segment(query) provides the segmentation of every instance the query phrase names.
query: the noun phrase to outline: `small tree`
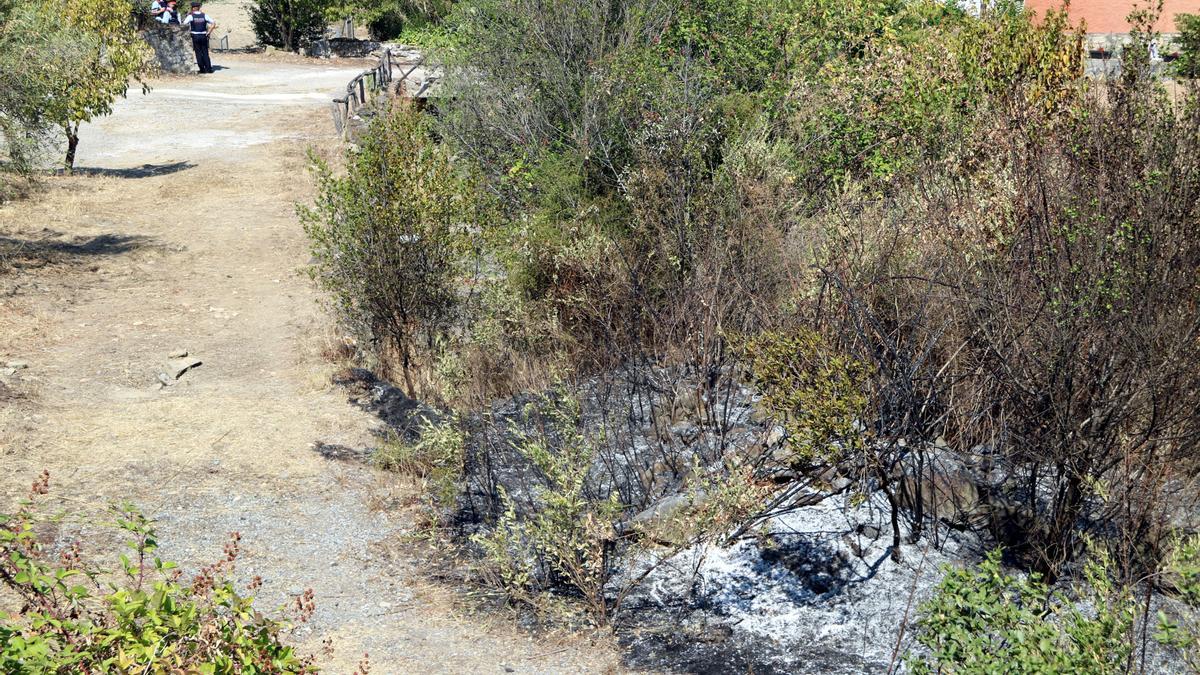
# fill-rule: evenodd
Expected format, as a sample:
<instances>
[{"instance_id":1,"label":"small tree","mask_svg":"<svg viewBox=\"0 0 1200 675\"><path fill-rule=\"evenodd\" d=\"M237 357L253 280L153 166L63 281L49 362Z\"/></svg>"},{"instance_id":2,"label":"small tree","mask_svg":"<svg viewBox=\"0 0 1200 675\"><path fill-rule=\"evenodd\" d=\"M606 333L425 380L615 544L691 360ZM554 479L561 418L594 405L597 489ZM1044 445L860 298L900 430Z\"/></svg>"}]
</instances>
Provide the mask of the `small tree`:
<instances>
[{"instance_id":1,"label":"small tree","mask_svg":"<svg viewBox=\"0 0 1200 675\"><path fill-rule=\"evenodd\" d=\"M326 28L326 11L330 3L326 0L255 0L247 8L253 31L260 43L294 52L298 51L303 44L321 38Z\"/></svg>"},{"instance_id":2,"label":"small tree","mask_svg":"<svg viewBox=\"0 0 1200 675\"><path fill-rule=\"evenodd\" d=\"M412 370L422 336L428 348L446 328L457 303L456 285L459 257L466 244L465 228L481 221L483 205L469 181L459 176L444 149L429 142L426 122L418 112L402 104L380 116L362 140L360 149L347 153L347 175L335 176L327 164L317 160L318 200L312 208L302 207L299 211L318 263L312 272L322 287L331 292L344 321L382 357L398 359L409 396L417 395Z\"/></svg>"},{"instance_id":3,"label":"small tree","mask_svg":"<svg viewBox=\"0 0 1200 675\"><path fill-rule=\"evenodd\" d=\"M1176 23L1180 34L1176 40L1179 50L1179 57L1175 65L1175 71L1178 76L1191 79L1200 78L1200 15L1194 14L1181 14L1176 16Z\"/></svg>"},{"instance_id":4,"label":"small tree","mask_svg":"<svg viewBox=\"0 0 1200 675\"><path fill-rule=\"evenodd\" d=\"M138 82L150 66L150 49L135 31L132 3L128 0L66 0L62 3L45 1L17 5L12 18L0 31L0 57L6 63L14 63L19 69L26 99L22 103L26 111L36 111L36 121L63 129L67 142L64 166L68 171L73 168L82 124L98 116L110 114L116 97L126 95L131 79Z\"/></svg>"},{"instance_id":5,"label":"small tree","mask_svg":"<svg viewBox=\"0 0 1200 675\"><path fill-rule=\"evenodd\" d=\"M84 46L62 26L38 25L39 16L32 5L21 5L0 10L0 140L3 144L3 160L0 165L5 173L26 177L35 169L40 150L51 144L56 127L43 113L41 102L49 98L54 88L46 74L52 72L59 62L77 60Z\"/></svg>"}]
</instances>

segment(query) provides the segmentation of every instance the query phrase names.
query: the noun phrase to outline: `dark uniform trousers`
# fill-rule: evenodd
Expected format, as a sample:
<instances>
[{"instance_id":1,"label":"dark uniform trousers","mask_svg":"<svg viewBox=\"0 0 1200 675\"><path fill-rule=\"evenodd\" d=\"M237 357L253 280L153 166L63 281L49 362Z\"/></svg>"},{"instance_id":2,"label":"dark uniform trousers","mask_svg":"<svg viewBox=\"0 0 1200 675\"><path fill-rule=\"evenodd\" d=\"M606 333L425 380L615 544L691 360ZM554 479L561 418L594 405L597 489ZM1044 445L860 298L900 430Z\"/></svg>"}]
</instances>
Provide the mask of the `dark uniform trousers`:
<instances>
[{"instance_id":1,"label":"dark uniform trousers","mask_svg":"<svg viewBox=\"0 0 1200 675\"><path fill-rule=\"evenodd\" d=\"M209 56L209 36L206 34L192 34L192 41L198 67L200 73L213 73L211 62Z\"/></svg>"}]
</instances>

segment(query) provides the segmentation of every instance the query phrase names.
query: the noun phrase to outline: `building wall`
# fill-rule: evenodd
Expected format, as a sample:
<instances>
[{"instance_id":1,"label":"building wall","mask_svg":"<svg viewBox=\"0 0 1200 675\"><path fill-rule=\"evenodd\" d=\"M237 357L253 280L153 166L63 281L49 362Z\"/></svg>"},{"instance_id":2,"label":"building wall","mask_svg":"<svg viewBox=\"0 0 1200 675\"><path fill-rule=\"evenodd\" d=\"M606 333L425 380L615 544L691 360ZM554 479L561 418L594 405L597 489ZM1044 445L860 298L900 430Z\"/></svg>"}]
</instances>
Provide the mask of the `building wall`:
<instances>
[{"instance_id":1,"label":"building wall","mask_svg":"<svg viewBox=\"0 0 1200 675\"><path fill-rule=\"evenodd\" d=\"M1129 31L1129 25L1125 18L1136 7L1143 7L1145 3L1132 0L1072 0L1070 4L1069 15L1073 23L1085 22L1087 33L1125 33ZM1164 0L1164 8L1157 29L1165 33L1176 32L1174 18L1176 14L1183 13L1200 14L1200 0ZM1024 0L1025 9L1042 16L1049 10L1062 8L1063 0Z\"/></svg>"}]
</instances>

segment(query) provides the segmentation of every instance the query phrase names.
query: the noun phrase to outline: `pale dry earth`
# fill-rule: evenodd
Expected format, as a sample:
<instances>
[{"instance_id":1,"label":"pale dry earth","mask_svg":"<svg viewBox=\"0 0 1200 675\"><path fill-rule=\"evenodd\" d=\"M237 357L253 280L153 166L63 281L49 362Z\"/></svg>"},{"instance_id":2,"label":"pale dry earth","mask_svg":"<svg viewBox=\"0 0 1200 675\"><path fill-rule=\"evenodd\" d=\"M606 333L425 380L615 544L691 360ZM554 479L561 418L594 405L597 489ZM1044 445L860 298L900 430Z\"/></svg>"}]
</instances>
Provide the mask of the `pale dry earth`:
<instances>
[{"instance_id":1,"label":"pale dry earth","mask_svg":"<svg viewBox=\"0 0 1200 675\"><path fill-rule=\"evenodd\" d=\"M374 673L611 672L620 669L615 651L604 639L526 635L502 617L482 618L466 610L455 593L427 582L414 551L406 490L360 462L330 461L313 450L316 443L370 449L380 421L351 405L330 378L336 367L327 356L338 338L304 269L309 257L294 206L313 197L306 153L311 146L331 157L338 149L327 102L365 64L347 61L297 63L293 58L219 54L216 75L156 79L148 96L134 92L109 116L84 127L78 162L82 175L48 179L43 194L0 208L0 239L20 248L21 269L0 276L0 361L25 360L29 365L0 386L0 481L8 508L43 468L52 472L52 497L74 512L99 514L110 501L130 499L159 521L163 556L193 567L217 559L229 530L242 532L242 574L263 576L262 602L268 609L311 587L316 594L317 614L296 636L310 650L333 637L334 655L321 657L329 673L351 672L366 651ZM167 355L183 349L204 362L171 387L159 388L157 376Z\"/></svg>"}]
</instances>

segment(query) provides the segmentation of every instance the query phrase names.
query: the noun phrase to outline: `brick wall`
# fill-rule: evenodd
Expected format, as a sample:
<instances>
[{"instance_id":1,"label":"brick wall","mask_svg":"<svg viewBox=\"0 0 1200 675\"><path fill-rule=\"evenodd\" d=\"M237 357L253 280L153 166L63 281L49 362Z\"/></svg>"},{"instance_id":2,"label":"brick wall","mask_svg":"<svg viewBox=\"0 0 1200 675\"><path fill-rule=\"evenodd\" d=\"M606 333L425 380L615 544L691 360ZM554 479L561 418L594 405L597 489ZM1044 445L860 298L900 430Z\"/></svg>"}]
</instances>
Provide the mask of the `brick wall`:
<instances>
[{"instance_id":1,"label":"brick wall","mask_svg":"<svg viewBox=\"0 0 1200 675\"><path fill-rule=\"evenodd\" d=\"M1129 25L1125 18L1135 6L1144 6L1144 3L1133 0L1071 0L1069 15L1074 23L1084 20L1088 33L1128 33ZM1165 33L1175 32L1174 15L1181 13L1191 13L1200 14L1200 0L1165 0L1163 13L1157 29ZM1063 0L1025 0L1024 5L1026 9L1043 16L1047 10L1061 8Z\"/></svg>"}]
</instances>

